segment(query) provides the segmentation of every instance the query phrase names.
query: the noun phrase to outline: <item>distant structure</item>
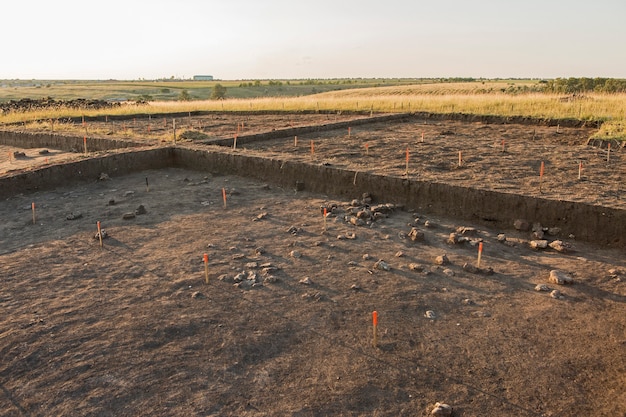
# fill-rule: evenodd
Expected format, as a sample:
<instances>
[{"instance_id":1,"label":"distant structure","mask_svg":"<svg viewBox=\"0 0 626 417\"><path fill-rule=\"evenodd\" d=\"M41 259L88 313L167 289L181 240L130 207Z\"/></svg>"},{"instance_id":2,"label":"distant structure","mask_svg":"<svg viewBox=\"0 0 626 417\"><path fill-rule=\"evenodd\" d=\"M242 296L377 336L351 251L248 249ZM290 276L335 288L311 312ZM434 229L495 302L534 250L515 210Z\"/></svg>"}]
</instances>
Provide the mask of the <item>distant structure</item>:
<instances>
[{"instance_id":1,"label":"distant structure","mask_svg":"<svg viewBox=\"0 0 626 417\"><path fill-rule=\"evenodd\" d=\"M193 78L194 81L211 81L214 79L212 75L194 75Z\"/></svg>"}]
</instances>

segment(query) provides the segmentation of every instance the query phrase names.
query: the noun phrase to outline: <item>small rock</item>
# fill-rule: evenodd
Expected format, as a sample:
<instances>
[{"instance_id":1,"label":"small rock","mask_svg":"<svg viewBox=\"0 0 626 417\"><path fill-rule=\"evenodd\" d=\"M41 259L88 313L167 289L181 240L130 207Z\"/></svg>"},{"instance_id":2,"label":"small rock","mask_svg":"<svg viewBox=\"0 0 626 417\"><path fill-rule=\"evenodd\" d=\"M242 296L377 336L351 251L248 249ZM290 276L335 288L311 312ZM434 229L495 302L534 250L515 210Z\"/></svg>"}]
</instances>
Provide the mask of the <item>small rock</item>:
<instances>
[{"instance_id":1,"label":"small rock","mask_svg":"<svg viewBox=\"0 0 626 417\"><path fill-rule=\"evenodd\" d=\"M438 417L447 417L452 416L453 409L450 405L443 403L436 402L435 406L431 412L431 415Z\"/></svg>"},{"instance_id":2,"label":"small rock","mask_svg":"<svg viewBox=\"0 0 626 417\"><path fill-rule=\"evenodd\" d=\"M65 217L67 218L65 219L70 220L74 220L82 218L82 214L80 213L71 213Z\"/></svg>"},{"instance_id":3,"label":"small rock","mask_svg":"<svg viewBox=\"0 0 626 417\"><path fill-rule=\"evenodd\" d=\"M400 251L399 251L395 253L395 257L401 257L405 256L404 252Z\"/></svg>"},{"instance_id":4,"label":"small rock","mask_svg":"<svg viewBox=\"0 0 626 417\"><path fill-rule=\"evenodd\" d=\"M365 225L365 221L363 219L355 217L350 217L349 220L350 223L356 226L361 226Z\"/></svg>"},{"instance_id":5,"label":"small rock","mask_svg":"<svg viewBox=\"0 0 626 417\"><path fill-rule=\"evenodd\" d=\"M372 256L368 254L364 254L362 257L363 260L371 260L372 258Z\"/></svg>"},{"instance_id":6,"label":"small rock","mask_svg":"<svg viewBox=\"0 0 626 417\"><path fill-rule=\"evenodd\" d=\"M535 291L541 292L545 292L550 291L550 288L545 284L538 284L534 287Z\"/></svg>"},{"instance_id":7,"label":"small rock","mask_svg":"<svg viewBox=\"0 0 626 417\"><path fill-rule=\"evenodd\" d=\"M452 270L448 268L445 268L443 271L444 274L451 277L455 275L455 272Z\"/></svg>"},{"instance_id":8,"label":"small rock","mask_svg":"<svg viewBox=\"0 0 626 417\"><path fill-rule=\"evenodd\" d=\"M264 278L263 283L268 284L268 283L270 284L278 282L278 278L277 277L272 275L269 275Z\"/></svg>"},{"instance_id":9,"label":"small rock","mask_svg":"<svg viewBox=\"0 0 626 417\"><path fill-rule=\"evenodd\" d=\"M506 235L501 233L497 235L497 241L502 243L506 242Z\"/></svg>"},{"instance_id":10,"label":"small rock","mask_svg":"<svg viewBox=\"0 0 626 417\"><path fill-rule=\"evenodd\" d=\"M468 298L464 299L462 301L463 306L464 305L475 305L476 303L472 300Z\"/></svg>"},{"instance_id":11,"label":"small rock","mask_svg":"<svg viewBox=\"0 0 626 417\"><path fill-rule=\"evenodd\" d=\"M355 233L347 233L346 232L345 237L350 240L355 240L357 236L356 235Z\"/></svg>"},{"instance_id":12,"label":"small rock","mask_svg":"<svg viewBox=\"0 0 626 417\"><path fill-rule=\"evenodd\" d=\"M383 260L379 260L374 264L374 268L380 270L386 271L390 271L391 270L391 266L384 261Z\"/></svg>"},{"instance_id":13,"label":"small rock","mask_svg":"<svg viewBox=\"0 0 626 417\"><path fill-rule=\"evenodd\" d=\"M573 279L571 276L564 272L559 270L551 270L550 273L548 281L555 284L560 285L571 284L573 283Z\"/></svg>"},{"instance_id":14,"label":"small rock","mask_svg":"<svg viewBox=\"0 0 626 417\"><path fill-rule=\"evenodd\" d=\"M542 240L544 237L544 232L541 230L536 230L532 232L532 238L536 240Z\"/></svg>"},{"instance_id":15,"label":"small rock","mask_svg":"<svg viewBox=\"0 0 626 417\"><path fill-rule=\"evenodd\" d=\"M249 269L254 269L258 268L258 263L256 262L249 262L245 264L245 267Z\"/></svg>"},{"instance_id":16,"label":"small rock","mask_svg":"<svg viewBox=\"0 0 626 417\"><path fill-rule=\"evenodd\" d=\"M464 263L462 267L464 271L470 272L475 274L479 272L479 268L470 263Z\"/></svg>"},{"instance_id":17,"label":"small rock","mask_svg":"<svg viewBox=\"0 0 626 417\"><path fill-rule=\"evenodd\" d=\"M446 254L442 254L444 255L437 256L435 259L435 264L440 265L445 265L449 263L449 260Z\"/></svg>"},{"instance_id":18,"label":"small rock","mask_svg":"<svg viewBox=\"0 0 626 417\"><path fill-rule=\"evenodd\" d=\"M234 276L233 281L237 283L242 281L245 280L246 276L244 272L241 272Z\"/></svg>"},{"instance_id":19,"label":"small rock","mask_svg":"<svg viewBox=\"0 0 626 417\"><path fill-rule=\"evenodd\" d=\"M147 212L145 208L143 205L139 205L135 211L135 214L138 215L143 215L147 213Z\"/></svg>"},{"instance_id":20,"label":"small rock","mask_svg":"<svg viewBox=\"0 0 626 417\"><path fill-rule=\"evenodd\" d=\"M228 275L226 274L222 274L218 276L218 280L223 281L229 281L230 279Z\"/></svg>"},{"instance_id":21,"label":"small rock","mask_svg":"<svg viewBox=\"0 0 626 417\"><path fill-rule=\"evenodd\" d=\"M359 291L361 289L359 285L355 284L352 284L351 287L352 290L355 291Z\"/></svg>"},{"instance_id":22,"label":"small rock","mask_svg":"<svg viewBox=\"0 0 626 417\"><path fill-rule=\"evenodd\" d=\"M422 272L424 269L423 265L422 265L415 263L411 263L407 266L410 270L418 272Z\"/></svg>"},{"instance_id":23,"label":"small rock","mask_svg":"<svg viewBox=\"0 0 626 417\"><path fill-rule=\"evenodd\" d=\"M126 220L134 219L136 216L134 212L126 212L128 213L124 213L122 216L123 219Z\"/></svg>"},{"instance_id":24,"label":"small rock","mask_svg":"<svg viewBox=\"0 0 626 417\"><path fill-rule=\"evenodd\" d=\"M559 290L553 290L550 294L551 297L555 299L560 299L564 298Z\"/></svg>"},{"instance_id":25,"label":"small rock","mask_svg":"<svg viewBox=\"0 0 626 417\"><path fill-rule=\"evenodd\" d=\"M294 258L301 258L302 256L302 254L298 251L294 250L290 252L290 256Z\"/></svg>"},{"instance_id":26,"label":"small rock","mask_svg":"<svg viewBox=\"0 0 626 417\"><path fill-rule=\"evenodd\" d=\"M546 249L548 246L548 241L546 240L532 240L528 243L531 248L536 250L541 249Z\"/></svg>"},{"instance_id":27,"label":"small rock","mask_svg":"<svg viewBox=\"0 0 626 417\"><path fill-rule=\"evenodd\" d=\"M408 236L411 240L415 242L418 241L423 241L425 236L423 232L416 228L412 228L410 232L409 231Z\"/></svg>"},{"instance_id":28,"label":"small rock","mask_svg":"<svg viewBox=\"0 0 626 417\"><path fill-rule=\"evenodd\" d=\"M549 247L559 252L564 253L568 252L572 250L572 245L566 242L564 242L560 240L556 240L554 241L549 243Z\"/></svg>"},{"instance_id":29,"label":"small rock","mask_svg":"<svg viewBox=\"0 0 626 417\"><path fill-rule=\"evenodd\" d=\"M527 231L530 229L530 225L528 222L528 221L521 219L516 219L513 224L514 228L519 231Z\"/></svg>"},{"instance_id":30,"label":"small rock","mask_svg":"<svg viewBox=\"0 0 626 417\"><path fill-rule=\"evenodd\" d=\"M196 299L198 299L205 298L204 294L198 291L196 291L192 293L191 298Z\"/></svg>"},{"instance_id":31,"label":"small rock","mask_svg":"<svg viewBox=\"0 0 626 417\"><path fill-rule=\"evenodd\" d=\"M108 205L111 206L115 205L116 203L117 202L113 199L111 199L108 201Z\"/></svg>"},{"instance_id":32,"label":"small rock","mask_svg":"<svg viewBox=\"0 0 626 417\"><path fill-rule=\"evenodd\" d=\"M305 277L299 281L300 284L307 285L312 285L312 282L309 277Z\"/></svg>"},{"instance_id":33,"label":"small rock","mask_svg":"<svg viewBox=\"0 0 626 417\"><path fill-rule=\"evenodd\" d=\"M129 197L135 194L135 192L133 191L127 191L124 193L124 197Z\"/></svg>"},{"instance_id":34,"label":"small rock","mask_svg":"<svg viewBox=\"0 0 626 417\"><path fill-rule=\"evenodd\" d=\"M103 181L110 180L110 179L109 175L105 173L101 173L98 179L98 180Z\"/></svg>"},{"instance_id":35,"label":"small rock","mask_svg":"<svg viewBox=\"0 0 626 417\"><path fill-rule=\"evenodd\" d=\"M43 149L38 152L41 155L46 155L50 153L48 149Z\"/></svg>"},{"instance_id":36,"label":"small rock","mask_svg":"<svg viewBox=\"0 0 626 417\"><path fill-rule=\"evenodd\" d=\"M472 227L467 227L461 226L456 228L456 233L466 236L475 236L477 235L477 231L476 229Z\"/></svg>"},{"instance_id":37,"label":"small rock","mask_svg":"<svg viewBox=\"0 0 626 417\"><path fill-rule=\"evenodd\" d=\"M102 239L104 239L108 238L108 234L106 230L102 229L101 229L100 233L96 232L94 239L100 239L100 234L102 237Z\"/></svg>"},{"instance_id":38,"label":"small rock","mask_svg":"<svg viewBox=\"0 0 626 417\"><path fill-rule=\"evenodd\" d=\"M424 223L424 227L429 228L434 227L434 225L428 220L427 219Z\"/></svg>"},{"instance_id":39,"label":"small rock","mask_svg":"<svg viewBox=\"0 0 626 417\"><path fill-rule=\"evenodd\" d=\"M435 319L436 317L435 311L429 310L425 312L424 316L429 319Z\"/></svg>"},{"instance_id":40,"label":"small rock","mask_svg":"<svg viewBox=\"0 0 626 417\"><path fill-rule=\"evenodd\" d=\"M560 234L561 233L561 229L558 227L551 227L547 229L547 234L551 236L556 236Z\"/></svg>"},{"instance_id":41,"label":"small rock","mask_svg":"<svg viewBox=\"0 0 626 417\"><path fill-rule=\"evenodd\" d=\"M258 247L256 248L255 249L255 255L259 256L260 255L264 254L265 252L264 248L262 247Z\"/></svg>"},{"instance_id":42,"label":"small rock","mask_svg":"<svg viewBox=\"0 0 626 417\"><path fill-rule=\"evenodd\" d=\"M457 233L453 232L451 232L446 242L447 243L453 245L459 243L459 236Z\"/></svg>"}]
</instances>

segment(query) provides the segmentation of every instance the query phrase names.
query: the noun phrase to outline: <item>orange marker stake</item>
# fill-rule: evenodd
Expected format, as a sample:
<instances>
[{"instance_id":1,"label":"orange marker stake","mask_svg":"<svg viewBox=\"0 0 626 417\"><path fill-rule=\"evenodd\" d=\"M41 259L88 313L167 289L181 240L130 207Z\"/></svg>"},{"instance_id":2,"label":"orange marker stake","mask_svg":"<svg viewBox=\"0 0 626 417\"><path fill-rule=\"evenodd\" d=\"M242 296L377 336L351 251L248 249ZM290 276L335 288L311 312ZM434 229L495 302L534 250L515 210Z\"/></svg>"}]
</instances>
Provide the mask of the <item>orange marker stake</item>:
<instances>
[{"instance_id":1,"label":"orange marker stake","mask_svg":"<svg viewBox=\"0 0 626 417\"><path fill-rule=\"evenodd\" d=\"M351 127L348 127L348 137L351 137Z\"/></svg>"},{"instance_id":2,"label":"orange marker stake","mask_svg":"<svg viewBox=\"0 0 626 417\"><path fill-rule=\"evenodd\" d=\"M205 269L205 283L208 284L209 284L209 280L208 263L208 254L206 253L204 253L203 258Z\"/></svg>"},{"instance_id":3,"label":"orange marker stake","mask_svg":"<svg viewBox=\"0 0 626 417\"><path fill-rule=\"evenodd\" d=\"M103 242L101 228L101 224L99 220L97 223L98 236L99 238L99 242L101 249L103 246Z\"/></svg>"},{"instance_id":4,"label":"orange marker stake","mask_svg":"<svg viewBox=\"0 0 626 417\"><path fill-rule=\"evenodd\" d=\"M458 158L458 166L461 167L462 165L463 160L462 159L462 151L459 151Z\"/></svg>"},{"instance_id":5,"label":"orange marker stake","mask_svg":"<svg viewBox=\"0 0 626 417\"><path fill-rule=\"evenodd\" d=\"M311 151L311 155L314 155L315 151L314 141L312 140L311 139L310 145Z\"/></svg>"},{"instance_id":6,"label":"orange marker stake","mask_svg":"<svg viewBox=\"0 0 626 417\"><path fill-rule=\"evenodd\" d=\"M323 230L326 231L327 229L327 209L328 208L324 207L323 212Z\"/></svg>"},{"instance_id":7,"label":"orange marker stake","mask_svg":"<svg viewBox=\"0 0 626 417\"><path fill-rule=\"evenodd\" d=\"M223 204L224 209L228 208L227 207L227 200L225 188L222 188Z\"/></svg>"},{"instance_id":8,"label":"orange marker stake","mask_svg":"<svg viewBox=\"0 0 626 417\"><path fill-rule=\"evenodd\" d=\"M376 347L377 347L377 333L378 319L378 315L377 311L373 311L372 313L373 331L373 346Z\"/></svg>"},{"instance_id":9,"label":"orange marker stake","mask_svg":"<svg viewBox=\"0 0 626 417\"><path fill-rule=\"evenodd\" d=\"M36 224L36 215L35 204L33 201L31 205L32 211L32 218L33 224Z\"/></svg>"},{"instance_id":10,"label":"orange marker stake","mask_svg":"<svg viewBox=\"0 0 626 417\"><path fill-rule=\"evenodd\" d=\"M541 162L540 171L540 178L539 191L541 194L542 190L542 185L545 168L545 165L543 161Z\"/></svg>"},{"instance_id":11,"label":"orange marker stake","mask_svg":"<svg viewBox=\"0 0 626 417\"><path fill-rule=\"evenodd\" d=\"M367 142L365 145L366 154L369 155L369 145Z\"/></svg>"},{"instance_id":12,"label":"orange marker stake","mask_svg":"<svg viewBox=\"0 0 626 417\"><path fill-rule=\"evenodd\" d=\"M609 141L607 151L607 163L610 163L610 156L611 148L611 144Z\"/></svg>"},{"instance_id":13,"label":"orange marker stake","mask_svg":"<svg viewBox=\"0 0 626 417\"><path fill-rule=\"evenodd\" d=\"M579 162L578 173L578 180L581 180L581 176L583 167L583 165L582 161Z\"/></svg>"},{"instance_id":14,"label":"orange marker stake","mask_svg":"<svg viewBox=\"0 0 626 417\"><path fill-rule=\"evenodd\" d=\"M483 242L479 242L478 254L477 263L477 268L480 268L481 259L483 250Z\"/></svg>"},{"instance_id":15,"label":"orange marker stake","mask_svg":"<svg viewBox=\"0 0 626 417\"><path fill-rule=\"evenodd\" d=\"M87 143L86 136L84 136L84 152L86 155L88 151L87 150Z\"/></svg>"}]
</instances>

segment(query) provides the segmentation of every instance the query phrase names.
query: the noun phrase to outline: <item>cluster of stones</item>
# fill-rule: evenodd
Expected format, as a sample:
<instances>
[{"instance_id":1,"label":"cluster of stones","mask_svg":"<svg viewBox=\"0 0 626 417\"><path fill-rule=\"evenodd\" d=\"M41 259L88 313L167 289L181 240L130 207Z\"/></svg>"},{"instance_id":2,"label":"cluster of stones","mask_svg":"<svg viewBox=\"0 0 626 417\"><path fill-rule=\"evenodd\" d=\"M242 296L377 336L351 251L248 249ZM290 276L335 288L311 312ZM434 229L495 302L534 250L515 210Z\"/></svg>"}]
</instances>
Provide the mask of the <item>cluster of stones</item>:
<instances>
[{"instance_id":1,"label":"cluster of stones","mask_svg":"<svg viewBox=\"0 0 626 417\"><path fill-rule=\"evenodd\" d=\"M278 279L275 274L280 268L269 262L260 263L256 261L252 261L245 264L243 269L233 276L224 273L217 278L221 281L228 282L232 282L236 288L245 289L249 289L269 284L276 283ZM257 248L255 252L258 256L265 252L262 248Z\"/></svg>"},{"instance_id":2,"label":"cluster of stones","mask_svg":"<svg viewBox=\"0 0 626 417\"><path fill-rule=\"evenodd\" d=\"M557 227L544 227L539 223L534 223L531 225L528 221L521 219L515 220L513 225L516 230L526 232L530 232L530 239L528 243L531 248L535 250L542 250L550 248L558 252L565 253L573 251L573 247L570 243L555 238L561 233L561 229ZM506 236L499 235L499 241L506 241Z\"/></svg>"},{"instance_id":3,"label":"cluster of stones","mask_svg":"<svg viewBox=\"0 0 626 417\"><path fill-rule=\"evenodd\" d=\"M372 196L368 193L364 193L361 199L354 199L345 210L344 221L356 226L370 226L376 221L380 219L385 218L394 210L400 208L397 205L388 203L372 205ZM326 208L327 214L337 216L340 210L334 203L329 207L321 207L322 212Z\"/></svg>"},{"instance_id":4,"label":"cluster of stones","mask_svg":"<svg viewBox=\"0 0 626 417\"><path fill-rule=\"evenodd\" d=\"M560 270L551 270L548 277L548 282L552 284L560 285L564 285L573 284L573 280L572 276L565 272ZM550 296L555 299L563 299L564 297L560 290L551 288L546 284L539 284L535 286L535 290L541 292L550 292Z\"/></svg>"}]
</instances>

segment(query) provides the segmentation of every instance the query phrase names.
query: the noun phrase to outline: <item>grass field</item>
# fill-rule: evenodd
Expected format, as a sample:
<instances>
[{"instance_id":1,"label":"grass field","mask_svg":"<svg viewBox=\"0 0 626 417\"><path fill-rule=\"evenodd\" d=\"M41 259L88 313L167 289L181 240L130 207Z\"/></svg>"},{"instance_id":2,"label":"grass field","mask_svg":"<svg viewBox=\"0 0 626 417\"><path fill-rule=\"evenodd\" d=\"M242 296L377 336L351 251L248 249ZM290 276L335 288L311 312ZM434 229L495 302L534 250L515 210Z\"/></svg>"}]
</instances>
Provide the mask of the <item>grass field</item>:
<instances>
[{"instance_id":1,"label":"grass field","mask_svg":"<svg viewBox=\"0 0 626 417\"><path fill-rule=\"evenodd\" d=\"M483 115L518 116L546 119L571 119L605 122L598 136L626 140L626 94L589 93L578 95L542 93L543 83L538 80L460 80L456 82L431 79L367 79L336 80L244 81L179 81L175 80L151 81L0 81L0 102L25 98L38 98L51 97L58 100L81 98L125 101L130 100L148 100L148 104L121 106L113 109L88 111L64 109L52 111L35 111L0 115L0 124L17 123L81 116L151 114L198 111L313 111L336 112L354 111L379 113L404 112L461 113ZM212 89L218 82L227 89L226 100L209 100ZM177 100L182 91L186 91L192 99L187 101Z\"/></svg>"}]
</instances>

